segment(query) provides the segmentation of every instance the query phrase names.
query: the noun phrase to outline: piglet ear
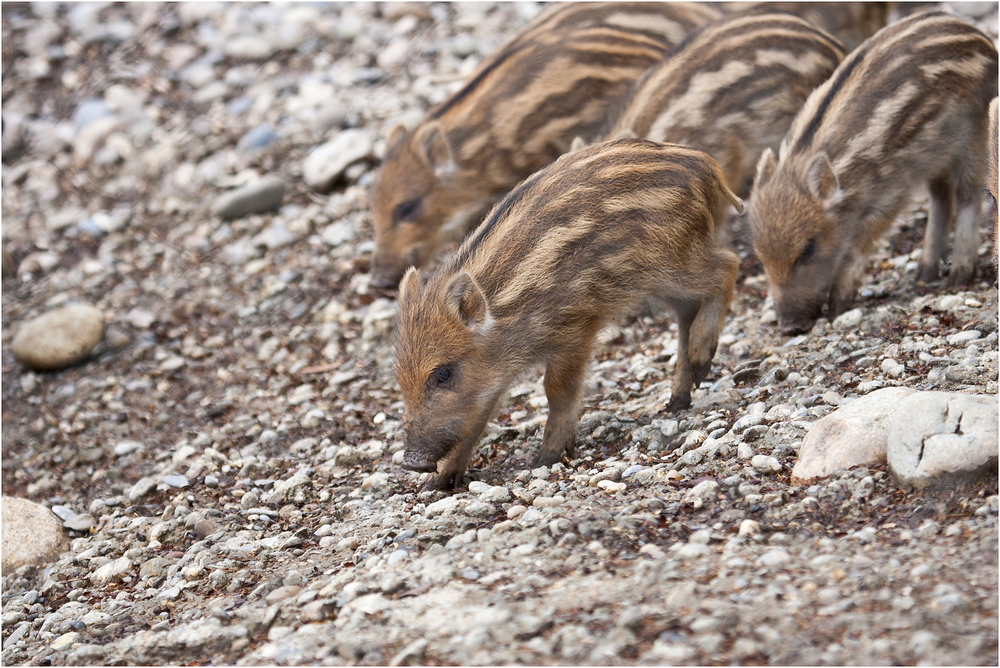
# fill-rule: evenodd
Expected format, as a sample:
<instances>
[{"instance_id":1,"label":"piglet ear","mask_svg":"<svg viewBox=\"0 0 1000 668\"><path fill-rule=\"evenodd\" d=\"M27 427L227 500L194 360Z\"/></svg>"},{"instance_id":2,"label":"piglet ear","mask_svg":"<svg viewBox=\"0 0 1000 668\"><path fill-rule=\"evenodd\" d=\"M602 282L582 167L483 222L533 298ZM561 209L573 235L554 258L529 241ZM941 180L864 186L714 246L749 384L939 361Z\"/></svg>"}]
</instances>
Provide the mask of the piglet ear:
<instances>
[{"instance_id":1,"label":"piglet ear","mask_svg":"<svg viewBox=\"0 0 1000 668\"><path fill-rule=\"evenodd\" d=\"M827 211L843 200L843 192L840 187L839 180L826 153L818 153L810 164L807 174L807 185L810 191L819 202L823 210Z\"/></svg>"},{"instance_id":2,"label":"piglet ear","mask_svg":"<svg viewBox=\"0 0 1000 668\"><path fill-rule=\"evenodd\" d=\"M386 146L389 150L399 143L404 137L406 133L406 127L402 124L395 124L389 131L386 138Z\"/></svg>"},{"instance_id":3,"label":"piglet ear","mask_svg":"<svg viewBox=\"0 0 1000 668\"><path fill-rule=\"evenodd\" d=\"M436 177L441 178L448 176L455 170L455 163L451 146L445 132L440 123L436 121L422 125L415 133L416 145L421 155L427 164L434 172Z\"/></svg>"},{"instance_id":4,"label":"piglet ear","mask_svg":"<svg viewBox=\"0 0 1000 668\"><path fill-rule=\"evenodd\" d=\"M461 321L470 332L474 333L484 331L489 319L488 308L485 295L472 276L465 271L453 278L446 289L444 299L446 307Z\"/></svg>"},{"instance_id":5,"label":"piglet ear","mask_svg":"<svg viewBox=\"0 0 1000 668\"><path fill-rule=\"evenodd\" d=\"M770 148L766 148L758 161L754 184L754 188L761 186L772 177L776 169L777 163L773 150Z\"/></svg>"},{"instance_id":6,"label":"piglet ear","mask_svg":"<svg viewBox=\"0 0 1000 668\"><path fill-rule=\"evenodd\" d=\"M406 272L400 282L398 292L398 302L408 301L417 297L419 288L419 270L411 266Z\"/></svg>"},{"instance_id":7,"label":"piglet ear","mask_svg":"<svg viewBox=\"0 0 1000 668\"><path fill-rule=\"evenodd\" d=\"M586 140L581 136L575 136L571 143L570 152L574 152L586 146L587 144Z\"/></svg>"}]
</instances>

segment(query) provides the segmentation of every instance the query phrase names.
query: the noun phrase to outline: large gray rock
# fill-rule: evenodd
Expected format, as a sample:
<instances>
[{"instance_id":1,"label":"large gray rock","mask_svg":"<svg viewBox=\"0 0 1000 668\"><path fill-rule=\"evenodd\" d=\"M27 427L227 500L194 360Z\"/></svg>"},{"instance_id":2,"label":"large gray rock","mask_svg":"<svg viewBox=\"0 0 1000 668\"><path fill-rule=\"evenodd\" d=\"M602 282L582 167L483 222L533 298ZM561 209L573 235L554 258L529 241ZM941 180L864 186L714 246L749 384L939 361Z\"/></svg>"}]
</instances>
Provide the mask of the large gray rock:
<instances>
[{"instance_id":1,"label":"large gray rock","mask_svg":"<svg viewBox=\"0 0 1000 668\"><path fill-rule=\"evenodd\" d=\"M55 309L24 324L18 331L11 344L11 350L15 358L26 367L35 370L59 370L86 359L103 335L105 323L103 312L93 306L85 304L76 304Z\"/></svg>"},{"instance_id":2,"label":"large gray rock","mask_svg":"<svg viewBox=\"0 0 1000 668\"><path fill-rule=\"evenodd\" d=\"M368 156L372 149L372 139L364 130L350 129L342 132L334 139L312 151L305 160L302 168L304 181L312 189L319 192L328 192L346 168L353 163Z\"/></svg>"},{"instance_id":3,"label":"large gray rock","mask_svg":"<svg viewBox=\"0 0 1000 668\"><path fill-rule=\"evenodd\" d=\"M25 565L42 565L56 561L60 555L69 545L60 520L49 509L24 499L15 497L3 496L0 502L2 506L2 569L5 574L13 571Z\"/></svg>"},{"instance_id":4,"label":"large gray rock","mask_svg":"<svg viewBox=\"0 0 1000 668\"><path fill-rule=\"evenodd\" d=\"M901 483L919 488L955 482L996 472L998 460L998 401L996 396L933 391L913 394L899 403L888 425L888 443L887 456L889 468Z\"/></svg>"},{"instance_id":5,"label":"large gray rock","mask_svg":"<svg viewBox=\"0 0 1000 668\"><path fill-rule=\"evenodd\" d=\"M267 212L277 210L280 206L283 199L285 185L281 178L272 176L263 178L257 181L220 196L211 207L212 213L225 220L236 219L250 214Z\"/></svg>"},{"instance_id":6,"label":"large gray rock","mask_svg":"<svg viewBox=\"0 0 1000 668\"><path fill-rule=\"evenodd\" d=\"M892 387L878 390L847 404L813 424L806 436L799 453L799 458L792 472L793 483L800 484L854 467L879 464L886 462L886 451L888 423L901 401L913 393L913 389Z\"/></svg>"}]
</instances>

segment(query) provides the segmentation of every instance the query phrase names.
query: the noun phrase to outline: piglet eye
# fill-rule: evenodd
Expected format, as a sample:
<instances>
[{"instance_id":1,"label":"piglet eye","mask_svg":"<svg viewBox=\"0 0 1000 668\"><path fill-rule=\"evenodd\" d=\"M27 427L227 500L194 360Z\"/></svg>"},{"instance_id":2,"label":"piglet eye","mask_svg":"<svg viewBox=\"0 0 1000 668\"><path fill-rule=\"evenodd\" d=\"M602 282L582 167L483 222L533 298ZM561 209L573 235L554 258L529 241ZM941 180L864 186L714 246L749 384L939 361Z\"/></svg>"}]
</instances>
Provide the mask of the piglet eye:
<instances>
[{"instance_id":1,"label":"piglet eye","mask_svg":"<svg viewBox=\"0 0 1000 668\"><path fill-rule=\"evenodd\" d=\"M393 222L397 223L415 218L419 215L422 202L421 198L416 198L402 202L396 206L393 212Z\"/></svg>"},{"instance_id":2,"label":"piglet eye","mask_svg":"<svg viewBox=\"0 0 1000 668\"><path fill-rule=\"evenodd\" d=\"M453 369L448 365L443 365L434 369L431 374L430 379L433 383L439 386L443 386L449 383L453 377Z\"/></svg>"},{"instance_id":3,"label":"piglet eye","mask_svg":"<svg viewBox=\"0 0 1000 668\"><path fill-rule=\"evenodd\" d=\"M816 247L815 239L810 239L801 253L796 262L798 265L809 261L815 253Z\"/></svg>"}]
</instances>

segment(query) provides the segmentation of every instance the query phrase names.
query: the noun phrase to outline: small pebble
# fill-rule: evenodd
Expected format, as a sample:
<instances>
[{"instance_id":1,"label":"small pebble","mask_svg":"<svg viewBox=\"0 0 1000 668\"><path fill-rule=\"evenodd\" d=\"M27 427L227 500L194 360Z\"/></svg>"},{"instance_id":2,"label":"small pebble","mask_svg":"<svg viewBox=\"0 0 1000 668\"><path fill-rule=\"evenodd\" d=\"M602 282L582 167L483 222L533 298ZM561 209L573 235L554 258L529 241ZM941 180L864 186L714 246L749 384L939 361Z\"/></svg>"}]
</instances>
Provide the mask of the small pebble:
<instances>
[{"instance_id":1,"label":"small pebble","mask_svg":"<svg viewBox=\"0 0 1000 668\"><path fill-rule=\"evenodd\" d=\"M752 467L758 472L765 475L769 475L780 472L783 469L780 463L774 456L760 455L754 455L751 460Z\"/></svg>"},{"instance_id":2,"label":"small pebble","mask_svg":"<svg viewBox=\"0 0 1000 668\"><path fill-rule=\"evenodd\" d=\"M639 552L648 556L654 559L662 559L666 557L667 553L655 544L646 544L640 548Z\"/></svg>"},{"instance_id":3,"label":"small pebble","mask_svg":"<svg viewBox=\"0 0 1000 668\"><path fill-rule=\"evenodd\" d=\"M686 543L677 549L675 553L677 557L684 560L691 559L706 555L711 554L712 550L707 545L698 543Z\"/></svg>"},{"instance_id":4,"label":"small pebble","mask_svg":"<svg viewBox=\"0 0 1000 668\"><path fill-rule=\"evenodd\" d=\"M957 347L963 347L976 340L982 338L981 332L977 330L968 330L955 333L948 336L947 339L948 344Z\"/></svg>"},{"instance_id":5,"label":"small pebble","mask_svg":"<svg viewBox=\"0 0 1000 668\"><path fill-rule=\"evenodd\" d=\"M253 213L261 213L275 210L280 206L284 196L285 184L279 177L265 177L254 183L241 187L234 191L220 196L212 205L211 209L213 214L224 220L237 219Z\"/></svg>"},{"instance_id":6,"label":"small pebble","mask_svg":"<svg viewBox=\"0 0 1000 668\"><path fill-rule=\"evenodd\" d=\"M786 563L791 560L791 556L785 549L777 548L767 552L757 559L762 566L769 567L779 566Z\"/></svg>"},{"instance_id":7,"label":"small pebble","mask_svg":"<svg viewBox=\"0 0 1000 668\"><path fill-rule=\"evenodd\" d=\"M519 504L515 504L508 508L506 514L509 519L515 519L521 516L527 511L527 507Z\"/></svg>"},{"instance_id":8,"label":"small pebble","mask_svg":"<svg viewBox=\"0 0 1000 668\"><path fill-rule=\"evenodd\" d=\"M749 519L744 519L741 523L738 532L740 536L748 536L760 533L761 529L760 525L757 521Z\"/></svg>"},{"instance_id":9,"label":"small pebble","mask_svg":"<svg viewBox=\"0 0 1000 668\"><path fill-rule=\"evenodd\" d=\"M301 588L297 586L281 586L267 594L265 598L266 603L269 605L276 603L295 596L301 591Z\"/></svg>"},{"instance_id":10,"label":"small pebble","mask_svg":"<svg viewBox=\"0 0 1000 668\"><path fill-rule=\"evenodd\" d=\"M171 487L178 488L183 488L189 486L189 482L186 476L182 475L167 475L162 478L164 483Z\"/></svg>"},{"instance_id":11,"label":"small pebble","mask_svg":"<svg viewBox=\"0 0 1000 668\"><path fill-rule=\"evenodd\" d=\"M711 530L707 529L703 529L692 532L688 539L689 543L707 545L711 539Z\"/></svg>"}]
</instances>

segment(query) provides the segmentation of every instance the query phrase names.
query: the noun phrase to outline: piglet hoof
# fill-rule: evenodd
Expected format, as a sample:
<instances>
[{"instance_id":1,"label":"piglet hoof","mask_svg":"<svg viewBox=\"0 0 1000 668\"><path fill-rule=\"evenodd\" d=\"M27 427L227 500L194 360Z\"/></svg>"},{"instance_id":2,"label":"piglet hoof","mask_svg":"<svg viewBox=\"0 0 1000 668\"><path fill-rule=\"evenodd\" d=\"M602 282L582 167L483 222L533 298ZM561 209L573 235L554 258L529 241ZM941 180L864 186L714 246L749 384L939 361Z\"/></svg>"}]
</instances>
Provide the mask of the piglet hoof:
<instances>
[{"instance_id":1,"label":"piglet hoof","mask_svg":"<svg viewBox=\"0 0 1000 668\"><path fill-rule=\"evenodd\" d=\"M949 287L960 287L965 286L972 282L972 279L974 275L972 268L964 266L952 266L949 273L947 283Z\"/></svg>"},{"instance_id":2,"label":"piglet hoof","mask_svg":"<svg viewBox=\"0 0 1000 668\"><path fill-rule=\"evenodd\" d=\"M531 464L531 468L548 467L556 463L561 462L562 458L561 454L547 453L540 452L534 459Z\"/></svg>"},{"instance_id":3,"label":"piglet hoof","mask_svg":"<svg viewBox=\"0 0 1000 668\"><path fill-rule=\"evenodd\" d=\"M459 473L446 473L448 474L437 475L431 477L421 485L420 491L436 491L449 492L459 489L463 481L463 476Z\"/></svg>"},{"instance_id":4,"label":"piglet hoof","mask_svg":"<svg viewBox=\"0 0 1000 668\"><path fill-rule=\"evenodd\" d=\"M665 411L672 413L684 410L690 407L691 403L691 399L690 395L683 395L672 397L665 407Z\"/></svg>"},{"instance_id":5,"label":"piglet hoof","mask_svg":"<svg viewBox=\"0 0 1000 668\"><path fill-rule=\"evenodd\" d=\"M940 276L937 266L931 267L920 265L917 274L917 281L923 284L927 284L936 282Z\"/></svg>"},{"instance_id":6,"label":"piglet hoof","mask_svg":"<svg viewBox=\"0 0 1000 668\"><path fill-rule=\"evenodd\" d=\"M695 385L700 383L705 380L711 371L711 364L708 363L700 366L694 366L692 369L692 373Z\"/></svg>"}]
</instances>

